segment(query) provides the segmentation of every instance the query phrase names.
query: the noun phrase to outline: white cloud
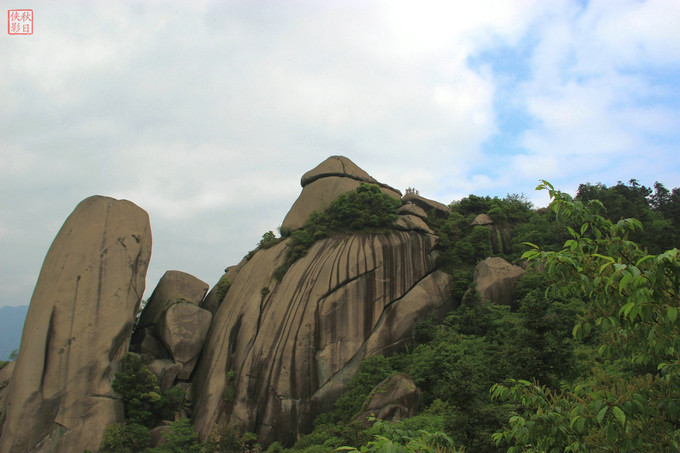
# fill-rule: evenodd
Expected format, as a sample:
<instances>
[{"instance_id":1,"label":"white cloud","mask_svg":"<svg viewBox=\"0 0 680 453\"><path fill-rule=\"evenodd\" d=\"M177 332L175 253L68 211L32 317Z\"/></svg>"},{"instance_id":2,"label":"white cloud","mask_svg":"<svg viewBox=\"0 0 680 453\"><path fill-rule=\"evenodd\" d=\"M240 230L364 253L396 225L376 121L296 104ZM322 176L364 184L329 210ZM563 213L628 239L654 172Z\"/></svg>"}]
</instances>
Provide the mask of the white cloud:
<instances>
[{"instance_id":1,"label":"white cloud","mask_svg":"<svg viewBox=\"0 0 680 453\"><path fill-rule=\"evenodd\" d=\"M25 275L35 275L47 245L77 201L95 193L126 197L149 211L155 236L150 287L166 268L182 268L210 281L254 246L264 231L276 228L299 192L299 176L332 154L345 154L373 176L400 189L415 185L423 195L446 202L482 190L531 191L538 177L574 177L579 165L610 165L611 156L627 156L649 143L649 137L676 141L677 106L658 101L668 97L668 88L654 85L645 70L677 64L680 45L675 27L679 20L677 2L592 1L584 6L572 1L368 1L335 2L84 2L35 2L36 28L29 39L2 38L0 45L4 63L0 71L0 190L13 196L0 201L4 221L0 245L10 255L19 253L14 243L24 243ZM521 137L519 157L484 154L481 147L499 130L497 100L511 100L535 122ZM486 50L527 48L529 81L501 83L492 61L470 64ZM667 157L662 144L648 155ZM2 259L0 275L15 264ZM20 241L35 237L36 247ZM0 291L9 283L2 277Z\"/></svg>"}]
</instances>

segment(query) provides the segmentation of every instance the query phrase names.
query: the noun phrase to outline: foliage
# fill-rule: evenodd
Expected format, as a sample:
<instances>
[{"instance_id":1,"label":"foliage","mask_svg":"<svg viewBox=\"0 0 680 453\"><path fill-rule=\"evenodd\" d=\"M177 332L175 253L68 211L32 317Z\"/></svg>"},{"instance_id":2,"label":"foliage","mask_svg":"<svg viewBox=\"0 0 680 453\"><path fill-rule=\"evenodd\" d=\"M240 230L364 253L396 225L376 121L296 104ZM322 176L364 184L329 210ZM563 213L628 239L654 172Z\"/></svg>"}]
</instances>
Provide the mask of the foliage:
<instances>
[{"instance_id":1,"label":"foliage","mask_svg":"<svg viewBox=\"0 0 680 453\"><path fill-rule=\"evenodd\" d=\"M619 181L615 186L609 187L599 183L594 185L588 184L579 185L576 201L584 201L599 200L606 210L604 217L613 222L626 218L634 218L642 222L645 226L644 230L629 231L630 238L652 253L660 253L677 245L680 241L680 189L674 189L671 193L660 183L654 183L654 192L649 188L639 184L637 180L631 179L627 185Z\"/></svg>"},{"instance_id":2,"label":"foliage","mask_svg":"<svg viewBox=\"0 0 680 453\"><path fill-rule=\"evenodd\" d=\"M523 408L509 419L509 427L494 434L495 442L511 444L509 451L678 451L680 439L680 322L678 315L680 280L680 252L676 249L650 256L636 243L628 239L629 235L641 229L641 223L634 219L621 219L616 224L603 216L604 205L596 200L575 200L544 182L538 188L548 190L553 202L551 206L557 217L579 227L567 229L571 237L560 251L542 251L536 246L524 255L528 259L546 262L546 273L557 282L551 288L556 295L582 298L586 305L572 333L578 338L596 333L601 360L593 362L592 370L580 383L569 386L563 391L555 391L527 380L511 381L509 385L495 385L492 389L493 398L520 403Z\"/></svg>"},{"instance_id":3,"label":"foliage","mask_svg":"<svg viewBox=\"0 0 680 453\"><path fill-rule=\"evenodd\" d=\"M205 443L203 453L215 453L239 451L240 445L240 434L237 429L227 423L220 423L214 427L208 436L208 438Z\"/></svg>"},{"instance_id":4,"label":"foliage","mask_svg":"<svg viewBox=\"0 0 680 453\"><path fill-rule=\"evenodd\" d=\"M376 386L391 374L395 372L389 360L381 355L375 355L363 360L356 374L348 383L343 394L336 402L334 411L323 416L317 419L316 423L324 423L342 421L347 422L360 411L365 399Z\"/></svg>"},{"instance_id":5,"label":"foliage","mask_svg":"<svg viewBox=\"0 0 680 453\"><path fill-rule=\"evenodd\" d=\"M190 420L186 419L179 419L170 424L169 428L169 432L163 435L163 439L158 446L147 450L148 453L174 453L178 452L187 453L202 453L202 447L199 442Z\"/></svg>"},{"instance_id":6,"label":"foliage","mask_svg":"<svg viewBox=\"0 0 680 453\"><path fill-rule=\"evenodd\" d=\"M261 451L261 447L257 442L257 435L248 432L241 434L237 428L227 423L222 423L215 426L209 435L205 443L202 444L200 453L230 453L234 452L257 453Z\"/></svg>"},{"instance_id":7,"label":"foliage","mask_svg":"<svg viewBox=\"0 0 680 453\"><path fill-rule=\"evenodd\" d=\"M10 354L7 361L0 360L0 369L4 368L7 365L12 361L16 360L18 356L18 350L14 349Z\"/></svg>"},{"instance_id":8,"label":"foliage","mask_svg":"<svg viewBox=\"0 0 680 453\"><path fill-rule=\"evenodd\" d=\"M264 233L261 240L259 241L258 246L261 249L267 249L281 242L282 238L277 238L272 231L267 231L269 232Z\"/></svg>"},{"instance_id":9,"label":"foliage","mask_svg":"<svg viewBox=\"0 0 680 453\"><path fill-rule=\"evenodd\" d=\"M122 358L120 364L120 370L115 376L112 386L114 391L121 394L125 409L125 417L129 422L149 427L153 425L155 421L154 410L157 406L161 398L156 376L144 365L140 356L129 351Z\"/></svg>"},{"instance_id":10,"label":"foliage","mask_svg":"<svg viewBox=\"0 0 680 453\"><path fill-rule=\"evenodd\" d=\"M150 445L151 437L148 427L134 423L114 423L109 425L105 428L99 448L101 453L136 453L144 450Z\"/></svg>"},{"instance_id":11,"label":"foliage","mask_svg":"<svg viewBox=\"0 0 680 453\"><path fill-rule=\"evenodd\" d=\"M368 442L367 444L357 448L346 446L337 448L336 451L344 451L352 453L359 452L363 453L368 452L426 452L449 453L462 453L466 450L463 448L456 448L451 438L444 433L440 432L431 433L425 430L414 431L409 429L405 429L401 424L396 424L373 419L375 422L373 426L374 440Z\"/></svg>"},{"instance_id":12,"label":"foliage","mask_svg":"<svg viewBox=\"0 0 680 453\"><path fill-rule=\"evenodd\" d=\"M375 355L364 360L360 365L358 372L348 383L343 394L335 403L332 411L319 415L314 421L314 431L300 438L293 447L297 450L305 450L309 448L322 446L326 449L330 450L346 444L359 445L369 441L371 436L361 420L353 418L360 412L364 402L374 388L394 371L390 360L380 355Z\"/></svg>"},{"instance_id":13,"label":"foliage","mask_svg":"<svg viewBox=\"0 0 680 453\"><path fill-rule=\"evenodd\" d=\"M362 183L356 190L341 195L332 202L330 207L325 212L326 222L329 229L339 231L363 231L369 229L389 228L397 218L396 211L401 205L401 201L383 193L378 185Z\"/></svg>"},{"instance_id":14,"label":"foliage","mask_svg":"<svg viewBox=\"0 0 680 453\"><path fill-rule=\"evenodd\" d=\"M217 299L221 303L225 298L227 293L231 286L231 282L227 276L223 275L215 286L215 291Z\"/></svg>"},{"instance_id":15,"label":"foliage","mask_svg":"<svg viewBox=\"0 0 680 453\"><path fill-rule=\"evenodd\" d=\"M161 395L156 376L146 367L138 354L127 352L121 360L120 369L115 376L112 387L121 397L124 404L126 422L152 427L160 420L174 418L174 413L184 399L184 392L179 386L168 390L165 394Z\"/></svg>"},{"instance_id":16,"label":"foliage","mask_svg":"<svg viewBox=\"0 0 680 453\"><path fill-rule=\"evenodd\" d=\"M311 246L317 241L338 233L380 232L391 227L392 223L397 219L397 210L401 204L399 200L383 193L378 185L362 183L356 190L338 196L324 211L312 211L303 228L288 233L290 238L287 250L285 263L276 270L274 275L277 280L281 280L291 265L301 257L305 255Z\"/></svg>"}]
</instances>

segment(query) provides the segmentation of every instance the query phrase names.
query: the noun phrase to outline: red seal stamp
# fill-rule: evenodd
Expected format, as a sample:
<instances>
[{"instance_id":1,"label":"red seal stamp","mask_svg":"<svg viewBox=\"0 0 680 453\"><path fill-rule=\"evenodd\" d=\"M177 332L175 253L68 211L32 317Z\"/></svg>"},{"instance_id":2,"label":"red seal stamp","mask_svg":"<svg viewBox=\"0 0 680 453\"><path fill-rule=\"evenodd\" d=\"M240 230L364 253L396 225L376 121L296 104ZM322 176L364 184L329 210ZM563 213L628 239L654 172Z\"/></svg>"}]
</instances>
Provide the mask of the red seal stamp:
<instances>
[{"instance_id":1,"label":"red seal stamp","mask_svg":"<svg viewBox=\"0 0 680 453\"><path fill-rule=\"evenodd\" d=\"M8 33L11 35L29 35L33 34L33 9L18 9L16 10L8 10Z\"/></svg>"}]
</instances>

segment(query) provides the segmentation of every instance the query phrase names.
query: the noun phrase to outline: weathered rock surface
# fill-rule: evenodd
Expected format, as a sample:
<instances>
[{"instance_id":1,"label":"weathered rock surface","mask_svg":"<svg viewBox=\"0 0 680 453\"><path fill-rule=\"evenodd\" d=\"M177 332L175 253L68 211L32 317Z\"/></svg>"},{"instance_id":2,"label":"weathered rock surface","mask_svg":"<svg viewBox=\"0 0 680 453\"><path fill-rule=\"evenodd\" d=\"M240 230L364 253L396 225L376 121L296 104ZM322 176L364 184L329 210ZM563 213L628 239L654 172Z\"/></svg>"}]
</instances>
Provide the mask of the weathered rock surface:
<instances>
[{"instance_id":1,"label":"weathered rock surface","mask_svg":"<svg viewBox=\"0 0 680 453\"><path fill-rule=\"evenodd\" d=\"M412 230L419 231L430 234L434 234L434 231L432 231L424 220L414 215L399 215L394 223L393 227L396 229L406 231Z\"/></svg>"},{"instance_id":2,"label":"weathered rock surface","mask_svg":"<svg viewBox=\"0 0 680 453\"><path fill-rule=\"evenodd\" d=\"M448 275L434 270L436 238L427 234L399 231L388 234L363 234L325 239L314 244L307 254L292 265L280 282L273 278L274 270L284 262L287 241L256 253L250 260L239 265L238 273L231 277L231 288L216 313L212 328L193 379L194 425L203 439L216 423L229 422L247 431L256 432L264 444L276 440L291 444L297 435L310 429L312 420L321 409L328 409L365 356L399 347L412 333L416 323L449 301ZM326 178L307 184L312 185Z\"/></svg>"},{"instance_id":3,"label":"weathered rock surface","mask_svg":"<svg viewBox=\"0 0 680 453\"><path fill-rule=\"evenodd\" d=\"M188 302L178 302L167 309L161 324L161 336L165 345L176 363L182 366L178 374L179 379L188 379L202 349L212 321L212 313Z\"/></svg>"},{"instance_id":4,"label":"weathered rock surface","mask_svg":"<svg viewBox=\"0 0 680 453\"><path fill-rule=\"evenodd\" d=\"M2 434L2 429L3 423L5 419L5 408L3 402L6 399L7 395L6 389L12 376L16 362L12 361L0 370L0 437Z\"/></svg>"},{"instance_id":5,"label":"weathered rock surface","mask_svg":"<svg viewBox=\"0 0 680 453\"><path fill-rule=\"evenodd\" d=\"M414 215L424 220L427 220L427 214L424 209L412 203L406 203L399 208L397 213L401 215Z\"/></svg>"},{"instance_id":6,"label":"weathered rock surface","mask_svg":"<svg viewBox=\"0 0 680 453\"><path fill-rule=\"evenodd\" d=\"M475 218L471 224L472 226L480 225L484 226L485 225L490 225L494 223L492 219L486 214L480 214L475 217Z\"/></svg>"},{"instance_id":7,"label":"weathered rock surface","mask_svg":"<svg viewBox=\"0 0 680 453\"><path fill-rule=\"evenodd\" d=\"M448 206L439 202L426 198L414 193L406 193L401 199L404 204L412 203L421 208L426 212L433 210L436 216L445 219L449 217L451 210Z\"/></svg>"},{"instance_id":8,"label":"weathered rock surface","mask_svg":"<svg viewBox=\"0 0 680 453\"><path fill-rule=\"evenodd\" d=\"M164 421L161 425L154 428L150 431L151 440L150 444L152 448L159 446L161 444L166 442L166 437L171 434L172 430L170 429L171 421Z\"/></svg>"},{"instance_id":9,"label":"weathered rock surface","mask_svg":"<svg viewBox=\"0 0 680 453\"><path fill-rule=\"evenodd\" d=\"M407 376L402 374L396 374L385 379L373 389L367 398L362 408L362 419L367 420L371 415L381 420L392 421L397 422L415 415L419 406L421 394L413 380Z\"/></svg>"},{"instance_id":10,"label":"weathered rock surface","mask_svg":"<svg viewBox=\"0 0 680 453\"><path fill-rule=\"evenodd\" d=\"M139 326L142 328L151 325L157 325L159 321L169 307L179 301L185 301L198 306L206 295L209 285L197 278L187 273L175 270L168 270L163 276L154 290L140 317Z\"/></svg>"},{"instance_id":11,"label":"weathered rock surface","mask_svg":"<svg viewBox=\"0 0 680 453\"><path fill-rule=\"evenodd\" d=\"M308 184L322 178L332 176L347 177L362 182L366 182L374 184L378 184L378 182L366 172L349 159L343 156L331 156L314 168L305 173L301 179L301 184L303 188Z\"/></svg>"},{"instance_id":12,"label":"weathered rock surface","mask_svg":"<svg viewBox=\"0 0 680 453\"><path fill-rule=\"evenodd\" d=\"M343 156L332 156L304 175L301 180L302 192L284 219L282 226L291 230L300 229L313 211L320 210L326 207L341 194L349 192L357 188L363 182L378 184L383 192L397 199L401 199L401 193L397 190L375 180L357 166L349 159Z\"/></svg>"},{"instance_id":13,"label":"weathered rock surface","mask_svg":"<svg viewBox=\"0 0 680 453\"><path fill-rule=\"evenodd\" d=\"M501 258L495 257L490 257L478 264L475 270L473 281L481 297L482 301L486 300L498 304L511 304L512 292L516 283L525 272L523 268L511 264Z\"/></svg>"},{"instance_id":14,"label":"weathered rock surface","mask_svg":"<svg viewBox=\"0 0 680 453\"><path fill-rule=\"evenodd\" d=\"M48 251L33 294L25 323L19 355L3 401L5 418L0 439L0 452L81 452L85 449L97 451L104 428L110 423L123 421L123 404L115 397L111 385L119 360L128 348L135 313L145 288L145 276L151 253L151 233L147 213L133 203L95 195L82 201L67 219Z\"/></svg>"},{"instance_id":15,"label":"weathered rock surface","mask_svg":"<svg viewBox=\"0 0 680 453\"><path fill-rule=\"evenodd\" d=\"M182 366L169 359L157 359L150 362L147 366L152 373L157 377L159 386L163 392L172 387L178 375L182 368Z\"/></svg>"},{"instance_id":16,"label":"weathered rock surface","mask_svg":"<svg viewBox=\"0 0 680 453\"><path fill-rule=\"evenodd\" d=\"M142 313L139 324L132 338L133 348L143 354L148 354L156 359L172 358L179 367L176 377L180 379L188 379L200 354L212 320L212 313L199 307L210 285L191 275L180 271L167 271L159 282ZM171 386L167 381L169 375L167 371L161 375L157 364L159 379L165 379L164 384Z\"/></svg>"}]
</instances>

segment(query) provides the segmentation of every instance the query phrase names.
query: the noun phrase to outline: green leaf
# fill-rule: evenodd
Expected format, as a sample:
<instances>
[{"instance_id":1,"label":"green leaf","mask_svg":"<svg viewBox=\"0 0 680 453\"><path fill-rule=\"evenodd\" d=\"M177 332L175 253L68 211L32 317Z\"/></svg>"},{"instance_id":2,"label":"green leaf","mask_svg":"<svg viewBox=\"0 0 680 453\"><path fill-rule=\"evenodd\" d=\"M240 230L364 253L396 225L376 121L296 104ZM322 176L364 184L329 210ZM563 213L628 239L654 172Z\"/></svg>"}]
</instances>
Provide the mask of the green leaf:
<instances>
[{"instance_id":1,"label":"green leaf","mask_svg":"<svg viewBox=\"0 0 680 453\"><path fill-rule=\"evenodd\" d=\"M601 425L604 418L609 407L605 405L598 413L596 418L598 423Z\"/></svg>"},{"instance_id":2,"label":"green leaf","mask_svg":"<svg viewBox=\"0 0 680 453\"><path fill-rule=\"evenodd\" d=\"M678 311L676 307L670 306L672 307L668 307L666 318L669 323L673 323L677 320Z\"/></svg>"},{"instance_id":3,"label":"green leaf","mask_svg":"<svg viewBox=\"0 0 680 453\"><path fill-rule=\"evenodd\" d=\"M612 406L612 411L617 420L619 421L622 426L625 425L626 417L624 412L617 406Z\"/></svg>"},{"instance_id":4,"label":"green leaf","mask_svg":"<svg viewBox=\"0 0 680 453\"><path fill-rule=\"evenodd\" d=\"M619 293L622 293L624 289L626 289L633 278L632 274L628 273L626 273L621 279L619 283Z\"/></svg>"},{"instance_id":5,"label":"green leaf","mask_svg":"<svg viewBox=\"0 0 680 453\"><path fill-rule=\"evenodd\" d=\"M584 431L586 419L581 417L580 416L578 420L575 424L576 431L579 433L583 433Z\"/></svg>"},{"instance_id":6,"label":"green leaf","mask_svg":"<svg viewBox=\"0 0 680 453\"><path fill-rule=\"evenodd\" d=\"M635 305L635 303L634 302L630 302L625 305L619 310L619 315L623 314L624 318L627 318L631 310Z\"/></svg>"},{"instance_id":7,"label":"green leaf","mask_svg":"<svg viewBox=\"0 0 680 453\"><path fill-rule=\"evenodd\" d=\"M579 236L571 227L567 226L567 230L568 230L572 237L578 238ZM566 247L566 244L565 245Z\"/></svg>"}]
</instances>

